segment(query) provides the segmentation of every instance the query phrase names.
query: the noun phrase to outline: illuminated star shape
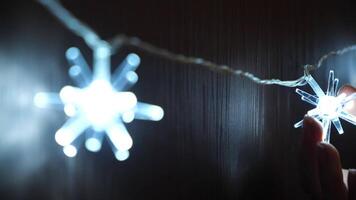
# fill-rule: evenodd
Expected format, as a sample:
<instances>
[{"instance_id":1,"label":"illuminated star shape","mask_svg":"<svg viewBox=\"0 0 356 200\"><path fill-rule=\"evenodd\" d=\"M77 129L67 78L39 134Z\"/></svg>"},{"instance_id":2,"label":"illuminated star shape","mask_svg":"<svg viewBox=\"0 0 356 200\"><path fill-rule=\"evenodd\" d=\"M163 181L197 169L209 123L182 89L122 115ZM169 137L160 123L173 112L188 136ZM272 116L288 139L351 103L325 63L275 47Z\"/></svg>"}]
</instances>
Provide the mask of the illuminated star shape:
<instances>
[{"instance_id":1,"label":"illuminated star shape","mask_svg":"<svg viewBox=\"0 0 356 200\"><path fill-rule=\"evenodd\" d=\"M321 121L323 129L323 141L329 143L330 141L330 135L331 123L333 123L339 134L344 133L341 123L339 118L340 118L353 124L356 125L356 117L352 115L348 112L353 105L353 101L356 97L356 94L349 95L343 94L338 95L338 86L339 80L334 77L334 71L331 70L329 74L328 87L325 94L318 84L310 74L306 79L307 83L309 84L316 95L312 95L300 89L296 89L296 93L300 95L302 100L307 102L317 107L308 111L307 114ZM303 125L303 120L294 125L295 129Z\"/></svg>"},{"instance_id":2,"label":"illuminated star shape","mask_svg":"<svg viewBox=\"0 0 356 200\"><path fill-rule=\"evenodd\" d=\"M135 71L140 62L140 58L135 54L129 54L112 75L110 71L110 58L111 54L109 46L103 45L97 47L94 51L94 72L91 71L78 48L69 48L65 54L71 66L69 70L69 74L78 87L68 86L63 87L59 94L53 93L37 93L34 99L35 104L39 107L46 107L49 105L56 105L62 109L69 118L63 126L56 132L55 137L56 142L63 147L63 152L69 157L74 157L77 153L77 151L82 133L86 133L85 145L88 150L94 152L98 152L101 148L103 139L106 134L116 158L121 161L127 159L129 155L128 150L132 147L133 141L124 124L129 123L135 119L151 120L158 121L162 119L164 112L162 108L158 106L140 102L138 102L134 93L127 91L138 81L138 77Z\"/></svg>"}]
</instances>

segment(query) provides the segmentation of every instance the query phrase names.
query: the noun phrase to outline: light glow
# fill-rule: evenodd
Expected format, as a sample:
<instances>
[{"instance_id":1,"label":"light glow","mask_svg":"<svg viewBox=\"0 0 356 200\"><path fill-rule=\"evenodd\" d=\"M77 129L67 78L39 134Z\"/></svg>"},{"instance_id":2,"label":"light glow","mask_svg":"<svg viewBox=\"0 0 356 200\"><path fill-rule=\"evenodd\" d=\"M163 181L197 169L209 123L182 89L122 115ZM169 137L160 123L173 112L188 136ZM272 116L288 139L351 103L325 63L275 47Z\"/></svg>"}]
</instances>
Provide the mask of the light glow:
<instances>
[{"instance_id":1,"label":"light glow","mask_svg":"<svg viewBox=\"0 0 356 200\"><path fill-rule=\"evenodd\" d=\"M115 154L116 159L120 161L122 161L126 160L129 156L129 151L116 151Z\"/></svg>"},{"instance_id":2,"label":"light glow","mask_svg":"<svg viewBox=\"0 0 356 200\"><path fill-rule=\"evenodd\" d=\"M94 137L90 138L89 138L85 141L85 145L88 150L92 152L96 152L100 151L102 144L102 142L98 139Z\"/></svg>"},{"instance_id":3,"label":"light glow","mask_svg":"<svg viewBox=\"0 0 356 200\"><path fill-rule=\"evenodd\" d=\"M64 154L68 157L75 157L77 153L77 151L76 147L72 145L67 145L69 146L65 146L63 149Z\"/></svg>"},{"instance_id":4,"label":"light glow","mask_svg":"<svg viewBox=\"0 0 356 200\"><path fill-rule=\"evenodd\" d=\"M332 123L340 134L344 133L341 123L339 118L343 119L355 125L356 125L356 117L350 114L348 111L353 104L353 99L355 99L355 94L350 95L342 94L338 95L338 86L339 80L334 77L334 71L330 71L329 75L328 86L326 93L323 92L323 91L311 75L308 76L307 81L315 93L317 95L312 95L300 89L296 89L296 92L300 95L302 100L317 107L308 111L307 114L315 118L321 122L323 127L323 141L329 144L330 140L330 133L331 125ZM293 125L297 128L303 125L303 120Z\"/></svg>"},{"instance_id":5,"label":"light glow","mask_svg":"<svg viewBox=\"0 0 356 200\"><path fill-rule=\"evenodd\" d=\"M65 106L64 104L64 110L65 114L69 117L72 117L76 115L77 111L76 112L76 107L74 105L70 104L66 104Z\"/></svg>"},{"instance_id":6,"label":"light glow","mask_svg":"<svg viewBox=\"0 0 356 200\"><path fill-rule=\"evenodd\" d=\"M345 107L347 110L351 110L354 109L355 106L355 102L353 101L349 101L351 102L346 103Z\"/></svg>"},{"instance_id":7,"label":"light glow","mask_svg":"<svg viewBox=\"0 0 356 200\"><path fill-rule=\"evenodd\" d=\"M140 58L135 54L129 54L112 76L110 76L110 58L111 54L109 46L104 43L94 50L94 73L91 72L79 50L73 47L68 49L65 56L72 65L69 70L69 75L79 87L69 86L71 85L64 86L56 96L58 104L58 98L63 105L64 112L69 118L64 125L56 132L55 137L56 142L63 147L63 152L69 157L74 157L77 153L77 149L73 144L86 130L91 129L94 133L87 137L85 143L85 147L92 152L97 152L101 149L103 138L97 135L106 135L112 145L112 149L118 161L126 160L129 156L128 150L132 147L133 143L132 139L124 124L132 122L135 119L158 121L162 119L164 114L163 109L159 106L138 102L135 94L128 91L138 80L138 76L135 72L140 62ZM49 98L49 93L38 93L34 99L35 106L42 107L54 104L53 97Z\"/></svg>"},{"instance_id":8,"label":"light glow","mask_svg":"<svg viewBox=\"0 0 356 200\"><path fill-rule=\"evenodd\" d=\"M44 93L37 93L34 98L34 103L37 107L44 108L49 104L49 99L48 99L46 94Z\"/></svg>"}]
</instances>

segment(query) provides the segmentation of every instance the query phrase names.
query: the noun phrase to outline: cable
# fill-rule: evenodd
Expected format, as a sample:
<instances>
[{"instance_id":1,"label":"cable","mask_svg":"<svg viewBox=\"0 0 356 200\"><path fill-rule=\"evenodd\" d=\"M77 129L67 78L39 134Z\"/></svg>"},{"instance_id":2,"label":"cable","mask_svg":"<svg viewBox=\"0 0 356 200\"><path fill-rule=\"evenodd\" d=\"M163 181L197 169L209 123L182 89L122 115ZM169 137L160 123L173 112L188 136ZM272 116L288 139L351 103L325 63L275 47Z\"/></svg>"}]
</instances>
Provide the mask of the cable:
<instances>
[{"instance_id":1,"label":"cable","mask_svg":"<svg viewBox=\"0 0 356 200\"><path fill-rule=\"evenodd\" d=\"M191 64L197 66L203 67L207 69L221 73L225 73L246 78L257 84L264 85L277 85L287 87L295 87L307 85L307 80L311 72L320 68L325 60L332 56L341 55L347 52L356 50L356 44L339 50L329 52L321 57L315 65L304 65L304 75L294 80L266 79L262 79L249 72L243 71L239 69L235 69L229 66L217 64L211 61L201 58L188 56L181 54L174 53L166 49L161 48L135 37L127 36L123 34L120 34L116 36L108 42L103 40L90 28L79 20L61 5L58 0L36 0L43 5L55 16L69 29L79 36L83 38L87 45L94 50L103 44L109 45L111 50L111 54L113 54L121 47L125 45L135 47L141 50L167 59L185 64Z\"/></svg>"}]
</instances>

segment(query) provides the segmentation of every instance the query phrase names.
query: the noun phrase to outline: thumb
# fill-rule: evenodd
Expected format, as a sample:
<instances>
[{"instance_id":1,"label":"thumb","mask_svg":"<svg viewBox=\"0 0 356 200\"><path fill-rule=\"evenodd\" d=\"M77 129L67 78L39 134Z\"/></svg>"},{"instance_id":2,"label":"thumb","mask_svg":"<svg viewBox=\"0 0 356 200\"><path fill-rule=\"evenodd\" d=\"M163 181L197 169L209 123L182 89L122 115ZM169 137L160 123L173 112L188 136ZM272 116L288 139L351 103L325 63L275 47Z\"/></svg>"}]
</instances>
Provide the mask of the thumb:
<instances>
[{"instance_id":1,"label":"thumb","mask_svg":"<svg viewBox=\"0 0 356 200\"><path fill-rule=\"evenodd\" d=\"M317 145L322 139L322 129L320 123L311 117L305 116L303 123L303 133L301 151L301 167L303 186L307 193L311 195L312 199L321 199L321 188L319 176L318 156Z\"/></svg>"}]
</instances>

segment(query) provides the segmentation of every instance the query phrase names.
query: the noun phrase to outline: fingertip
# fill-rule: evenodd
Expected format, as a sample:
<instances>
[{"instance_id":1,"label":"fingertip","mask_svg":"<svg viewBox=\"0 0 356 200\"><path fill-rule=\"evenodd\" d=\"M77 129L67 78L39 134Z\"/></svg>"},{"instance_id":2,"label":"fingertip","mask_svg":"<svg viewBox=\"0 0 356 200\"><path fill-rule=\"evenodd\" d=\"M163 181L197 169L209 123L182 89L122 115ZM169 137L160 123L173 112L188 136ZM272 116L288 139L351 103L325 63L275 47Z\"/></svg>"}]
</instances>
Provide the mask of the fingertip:
<instances>
[{"instance_id":1,"label":"fingertip","mask_svg":"<svg viewBox=\"0 0 356 200\"><path fill-rule=\"evenodd\" d=\"M345 85L341 87L338 92L339 95L343 93L348 94L346 95L354 93L356 90L353 86L349 85Z\"/></svg>"},{"instance_id":2,"label":"fingertip","mask_svg":"<svg viewBox=\"0 0 356 200\"><path fill-rule=\"evenodd\" d=\"M356 88L351 86L352 85L346 85L339 89L338 96L339 96L343 98L345 97L346 98L354 93L356 93ZM344 107L347 112L352 115L356 116L356 99L349 101L345 104L345 106Z\"/></svg>"}]
</instances>

